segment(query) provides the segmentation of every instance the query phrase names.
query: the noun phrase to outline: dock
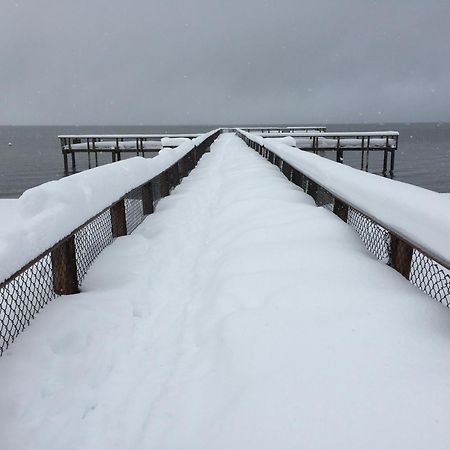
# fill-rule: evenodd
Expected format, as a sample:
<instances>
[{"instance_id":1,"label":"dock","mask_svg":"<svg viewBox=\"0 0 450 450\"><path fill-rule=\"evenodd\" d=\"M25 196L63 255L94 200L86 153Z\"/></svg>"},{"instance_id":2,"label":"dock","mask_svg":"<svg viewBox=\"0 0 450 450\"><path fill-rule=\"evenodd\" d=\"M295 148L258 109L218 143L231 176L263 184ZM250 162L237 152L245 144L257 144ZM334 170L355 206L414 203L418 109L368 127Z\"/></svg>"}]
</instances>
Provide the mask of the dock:
<instances>
[{"instance_id":1,"label":"dock","mask_svg":"<svg viewBox=\"0 0 450 450\"><path fill-rule=\"evenodd\" d=\"M71 157L71 169L73 174L76 170L76 154L86 154L88 158L88 164L89 168L98 166L98 154L109 152L111 155L111 162L121 161L123 154L134 154L138 156L154 155L162 148L164 140L170 141L165 147L173 148L179 145L179 140L196 138L200 134L187 133L185 134L113 134L59 135L59 139L64 162L64 170L65 174L69 174L69 165L68 158ZM94 162L90 159L94 157Z\"/></svg>"},{"instance_id":2,"label":"dock","mask_svg":"<svg viewBox=\"0 0 450 450\"><path fill-rule=\"evenodd\" d=\"M269 138L280 138L289 136L295 139L296 145L300 149L322 154L333 152L337 162L344 163L344 156L346 152L361 152L361 170L369 171L370 153L375 152L383 152L382 174L393 174L395 165L395 156L398 148L399 132L392 131L327 132L325 126L305 127L300 126L292 127L265 127L242 127L238 129ZM76 172L76 154L87 154L89 168L99 166L98 153L110 153L112 162L122 160L122 154L134 154L138 156L154 156L162 147L173 148L180 144L180 139L191 139L199 136L196 134L138 134L98 135L60 135L59 138L63 157L65 174L69 174L69 157L71 161L71 173Z\"/></svg>"},{"instance_id":3,"label":"dock","mask_svg":"<svg viewBox=\"0 0 450 450\"><path fill-rule=\"evenodd\" d=\"M393 173L395 164L395 154L398 148L399 134L397 131L381 131L337 132L318 132L313 131L307 132L278 133L276 137L283 137L290 136L295 139L297 147L303 150L310 151L316 154L330 152L336 153L336 162L344 163L344 152L361 152L361 170L369 171L369 165L370 153L375 152L383 152L383 173ZM257 133L263 137L272 138L273 133Z\"/></svg>"},{"instance_id":4,"label":"dock","mask_svg":"<svg viewBox=\"0 0 450 450\"><path fill-rule=\"evenodd\" d=\"M437 193L362 171L292 146L279 139L239 129L214 129L150 158L131 158L81 172L30 190L19 199L24 226L0 238L0 372L2 416L0 433L6 448L48 450L63 448L128 449L275 449L288 442L292 448L324 449L347 448L428 448L431 438L439 450L445 450L450 434L445 418L450 400L450 253L448 200Z\"/></svg>"}]
</instances>

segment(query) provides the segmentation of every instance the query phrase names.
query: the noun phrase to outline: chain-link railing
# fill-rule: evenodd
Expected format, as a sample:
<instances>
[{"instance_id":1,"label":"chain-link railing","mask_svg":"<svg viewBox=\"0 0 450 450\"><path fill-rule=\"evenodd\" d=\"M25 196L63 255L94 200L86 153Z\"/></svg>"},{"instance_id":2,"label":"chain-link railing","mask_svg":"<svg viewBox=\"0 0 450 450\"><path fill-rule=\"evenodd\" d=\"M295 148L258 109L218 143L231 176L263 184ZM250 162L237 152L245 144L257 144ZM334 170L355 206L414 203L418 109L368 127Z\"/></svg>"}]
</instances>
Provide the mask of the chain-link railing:
<instances>
[{"instance_id":1,"label":"chain-link railing","mask_svg":"<svg viewBox=\"0 0 450 450\"><path fill-rule=\"evenodd\" d=\"M220 133L220 129L209 136L196 146L178 161L154 178L130 191L110 207L101 212L13 275L8 279L0 282L0 356L29 323L45 304L61 295L77 293L82 282L90 266L103 249L113 242L114 238L132 233L147 215L152 213L158 201L169 194L171 189L178 185L183 177L187 176Z\"/></svg>"},{"instance_id":2,"label":"chain-link railing","mask_svg":"<svg viewBox=\"0 0 450 450\"><path fill-rule=\"evenodd\" d=\"M350 225L358 234L368 251L380 260L391 266L416 286L431 297L450 308L450 268L440 263L431 255L427 254L403 237L388 229L364 212L348 204L345 199L339 197L330 192L318 182L309 178L296 167L292 167L278 155L247 135L237 131L238 136L243 139L248 146L255 150L263 157L273 164L279 167L284 175L308 194L312 196L316 204L332 211L339 217Z\"/></svg>"}]
</instances>

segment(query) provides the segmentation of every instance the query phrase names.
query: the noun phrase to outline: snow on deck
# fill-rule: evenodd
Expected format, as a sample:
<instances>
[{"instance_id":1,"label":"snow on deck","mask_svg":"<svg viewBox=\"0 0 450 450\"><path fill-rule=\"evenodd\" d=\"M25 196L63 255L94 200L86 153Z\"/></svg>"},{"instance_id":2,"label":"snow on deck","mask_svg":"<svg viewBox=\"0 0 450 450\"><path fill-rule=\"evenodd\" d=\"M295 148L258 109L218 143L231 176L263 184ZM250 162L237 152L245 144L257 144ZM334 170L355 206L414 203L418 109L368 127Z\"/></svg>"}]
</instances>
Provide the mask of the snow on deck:
<instances>
[{"instance_id":1,"label":"snow on deck","mask_svg":"<svg viewBox=\"0 0 450 450\"><path fill-rule=\"evenodd\" d=\"M447 449L450 436L448 409L450 402L450 316L445 308L418 291L393 270L371 257L351 228L320 207L234 135L222 135L189 176L157 208L131 236L120 238L102 253L86 277L81 294L56 300L46 307L0 360L0 437L2 450L39 449L121 449L195 450L264 449Z\"/></svg>"}]
</instances>

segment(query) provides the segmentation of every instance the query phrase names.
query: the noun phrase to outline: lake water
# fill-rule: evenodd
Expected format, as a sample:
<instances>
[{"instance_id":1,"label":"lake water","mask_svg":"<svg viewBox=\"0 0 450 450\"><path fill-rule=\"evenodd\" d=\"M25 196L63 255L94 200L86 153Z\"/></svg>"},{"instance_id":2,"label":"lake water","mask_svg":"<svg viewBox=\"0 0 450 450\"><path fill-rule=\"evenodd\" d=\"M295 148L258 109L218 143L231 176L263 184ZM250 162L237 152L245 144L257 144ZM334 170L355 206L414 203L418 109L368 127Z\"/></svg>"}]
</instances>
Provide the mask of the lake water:
<instances>
[{"instance_id":1,"label":"lake water","mask_svg":"<svg viewBox=\"0 0 450 450\"><path fill-rule=\"evenodd\" d=\"M110 126L106 127L68 126L0 126L0 198L18 198L24 190L47 181L63 177L63 160L57 135L62 134L175 133L202 132L214 128L210 126L179 126L163 127L141 126ZM363 124L327 125L327 131L359 131L396 130L400 131L399 149L396 156L394 179L414 184L440 192L450 192L450 123L406 124L387 124ZM370 156L369 171L381 174L382 164L382 152L377 153L373 152ZM360 153L346 152L344 162L357 168L360 166ZM77 169L82 170L87 169L87 155L77 155ZM110 155L106 154L99 158L101 163L110 163Z\"/></svg>"}]
</instances>

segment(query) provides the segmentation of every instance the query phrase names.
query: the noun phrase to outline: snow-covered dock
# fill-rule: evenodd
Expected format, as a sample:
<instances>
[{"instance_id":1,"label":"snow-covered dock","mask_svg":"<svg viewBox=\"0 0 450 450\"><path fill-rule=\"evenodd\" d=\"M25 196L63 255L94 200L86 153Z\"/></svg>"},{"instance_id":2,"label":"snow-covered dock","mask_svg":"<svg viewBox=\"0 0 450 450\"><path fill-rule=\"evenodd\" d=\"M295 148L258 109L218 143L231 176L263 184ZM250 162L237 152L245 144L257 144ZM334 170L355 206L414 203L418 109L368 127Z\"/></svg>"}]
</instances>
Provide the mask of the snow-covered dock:
<instances>
[{"instance_id":1,"label":"snow-covered dock","mask_svg":"<svg viewBox=\"0 0 450 450\"><path fill-rule=\"evenodd\" d=\"M400 274L371 255L357 233L344 220L342 197L351 192L346 220L350 224L366 197L366 207L397 233L438 253L444 265L450 248L448 240L440 244L450 217L444 211L433 236L421 241L420 234L435 218L423 217L415 227L401 223L401 217L420 218L411 214L414 198L392 213L396 195L386 199L382 189L428 201L421 213L439 205L439 195L348 168L289 147L245 134L251 148L233 134L223 134L201 158L196 167L129 236L118 237L98 256L84 278L81 293L50 302L0 360L0 410L1 450L104 449L322 449L447 449L450 438L447 415L450 398L450 315L443 305L430 299ZM35 207L36 233L43 231L55 216L73 209L69 202L89 200L92 179L83 175L85 198L57 197L60 201L45 221L34 202L43 192L56 197L58 189L29 193L27 202ZM315 186L322 164L327 164L324 185L341 203L334 203L336 215L327 210L329 196L318 209L320 189ZM143 180L158 162L160 168L173 167L174 156L167 152L158 160L137 160L146 167L137 173ZM366 190L354 192L351 188L352 177L369 177ZM177 157L189 156L192 149L187 143L175 150ZM130 177L110 197L133 187ZM379 230L369 225L362 231L362 239ZM345 170L349 184L340 185L337 180ZM295 168L298 164L304 171L299 185ZM131 172L131 162L115 163ZM75 214L69 217L67 227L75 226ZM308 195L300 188L306 178ZM381 189L380 200L373 194Z\"/></svg>"},{"instance_id":2,"label":"snow-covered dock","mask_svg":"<svg viewBox=\"0 0 450 450\"><path fill-rule=\"evenodd\" d=\"M315 153L324 152L335 152L336 162L343 163L345 152L361 152L361 170L368 171L370 155L371 152L383 152L383 163L382 172L387 174L388 170L392 174L394 170L395 162L395 155L398 148L399 134L397 131L369 131L347 132L321 132L316 130L300 131L295 131L276 134L263 130L258 134L263 137L270 138L276 137L281 138L286 137L291 139L292 144L301 149L307 151L311 151Z\"/></svg>"},{"instance_id":3,"label":"snow-covered dock","mask_svg":"<svg viewBox=\"0 0 450 450\"><path fill-rule=\"evenodd\" d=\"M69 165L68 158L71 157L71 165L73 174L76 170L76 153L83 153L88 155L88 167L99 166L98 153L110 152L112 162L121 161L123 153L127 154L131 153L144 157L149 154L153 156L164 147L169 148L174 148L180 145L187 140L198 137L199 133L185 133L183 134L119 134L63 135L58 136L60 142L64 165L64 173L69 174ZM92 154L94 158L94 164L92 164L91 158Z\"/></svg>"},{"instance_id":4,"label":"snow-covered dock","mask_svg":"<svg viewBox=\"0 0 450 450\"><path fill-rule=\"evenodd\" d=\"M335 152L337 162L343 163L345 151L356 151L361 152L361 170L369 170L369 154L374 151L383 153L383 173L393 173L395 162L395 153L398 148L399 132L392 131L327 132L325 127L321 126L309 127L294 126L290 127L267 127L248 127L239 129L269 138L286 138L290 139L291 144L303 150L315 152ZM173 148L179 145L185 140L198 137L198 134L130 134L112 135L97 134L95 135L58 135L60 141L65 173L69 175L69 156L71 160L71 169L72 173L76 171L76 154L87 154L89 168L99 165L98 154L110 153L112 162L122 160L122 154L135 154L139 156L153 156L162 148Z\"/></svg>"}]
</instances>

